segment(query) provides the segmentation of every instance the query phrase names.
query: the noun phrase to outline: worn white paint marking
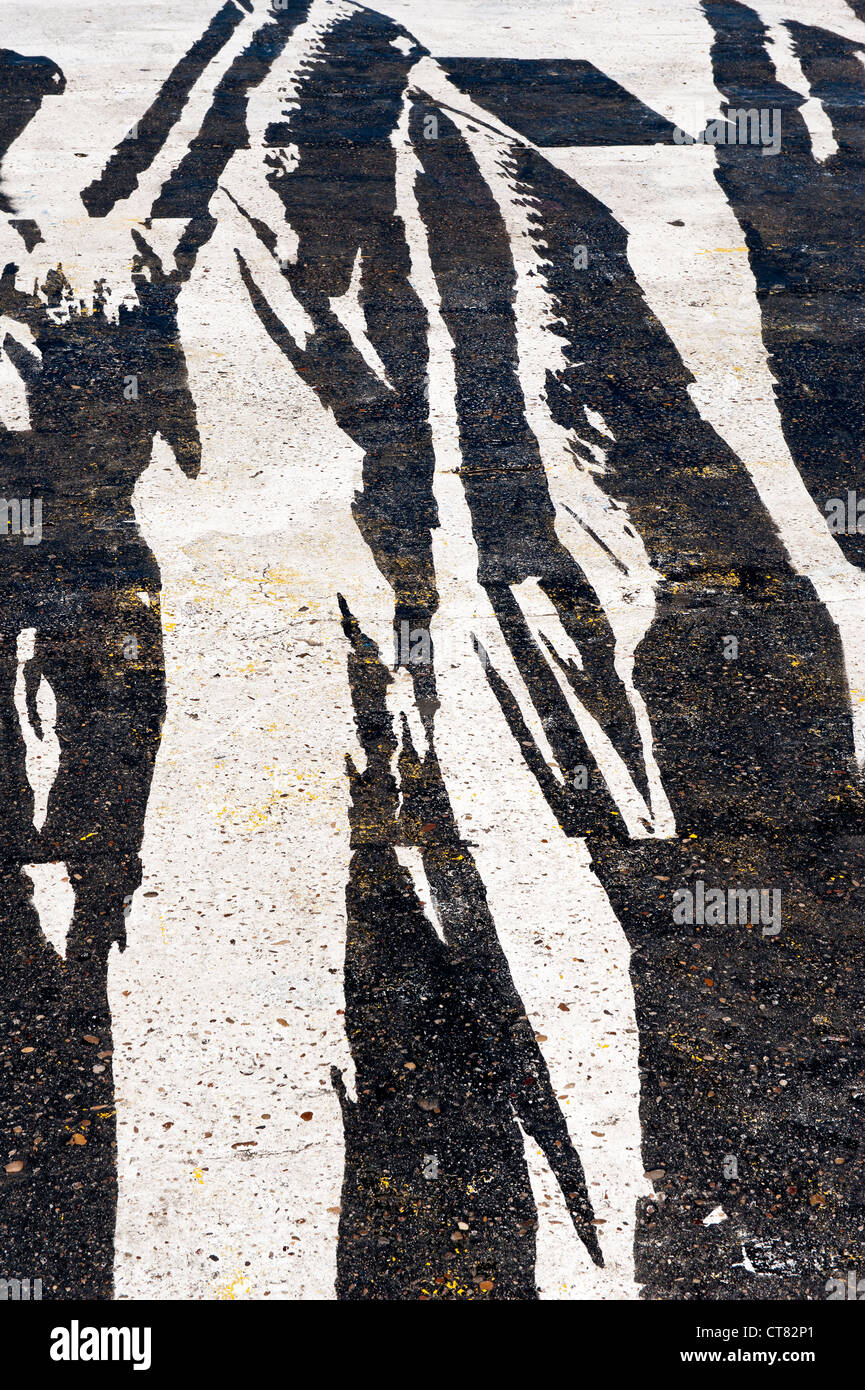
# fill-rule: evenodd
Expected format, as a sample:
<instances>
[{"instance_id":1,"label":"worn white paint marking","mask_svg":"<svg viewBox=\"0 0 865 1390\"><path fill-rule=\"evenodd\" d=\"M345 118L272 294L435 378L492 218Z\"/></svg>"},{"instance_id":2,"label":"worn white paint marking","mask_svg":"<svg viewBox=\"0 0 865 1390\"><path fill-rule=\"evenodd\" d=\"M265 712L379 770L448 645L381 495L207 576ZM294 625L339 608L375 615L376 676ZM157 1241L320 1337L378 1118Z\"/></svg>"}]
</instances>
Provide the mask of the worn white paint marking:
<instances>
[{"instance_id":1,"label":"worn white paint marking","mask_svg":"<svg viewBox=\"0 0 865 1390\"><path fill-rule=\"evenodd\" d=\"M773 380L761 336L759 310L742 231L714 177L715 153L707 146L545 151L551 159L607 205L629 234L628 257L650 305L667 330L695 380L689 391L703 418L726 440L748 469L796 570L808 577L839 628L844 650L858 759L865 764L865 575L845 558L805 486L786 445L774 397Z\"/></svg>"},{"instance_id":2,"label":"worn white paint marking","mask_svg":"<svg viewBox=\"0 0 865 1390\"><path fill-rule=\"evenodd\" d=\"M768 51L779 82L804 96L807 100L799 109L799 114L808 129L812 154L819 162L823 162L839 150L832 129L831 121L820 101L812 95L809 84L793 47L790 31L784 23L771 24L768 33Z\"/></svg>"},{"instance_id":3,"label":"worn white paint marking","mask_svg":"<svg viewBox=\"0 0 865 1390\"><path fill-rule=\"evenodd\" d=\"M345 875L348 852L344 758L355 742L335 594L342 590L360 617L380 581L350 519L350 500L359 481L358 457L265 336L246 305L228 230L205 257L185 304L184 340L190 345L208 478L186 511L187 482L165 460L153 466L137 496L142 527L162 566L169 708L147 822L144 889L158 893L156 900L138 893L129 925L130 947L111 969L118 1089L126 1099L119 1130L118 1292L122 1295L332 1298L343 1155L341 1114L329 1080L332 1063L351 1071L341 1019ZM217 330L228 315L234 328L228 343Z\"/></svg>"},{"instance_id":4,"label":"worn white paint marking","mask_svg":"<svg viewBox=\"0 0 865 1390\"><path fill-rule=\"evenodd\" d=\"M192 485L161 446L136 492L137 515L162 567L169 708L147 821L144 884L129 921L129 950L111 968L118 1089L125 1099L119 1130L118 1292L122 1296L332 1298L343 1156L342 1121L328 1071L336 1063L354 1083L341 1012L348 838L345 754L360 762L346 676L347 647L338 618L336 594L342 592L363 629L386 653L391 650L393 599L351 517L351 502L361 484L361 455L262 331L240 281L234 250L239 245L266 294L287 283L239 215L220 208L220 225L181 301L181 324L203 439L204 473ZM272 213L262 162L259 190L247 179L244 206L265 221ZM282 64L270 78L272 113L289 78Z\"/></svg>"},{"instance_id":5,"label":"worn white paint marking","mask_svg":"<svg viewBox=\"0 0 865 1390\"><path fill-rule=\"evenodd\" d=\"M636 1197L646 1190L640 1159L636 1032L628 967L629 953L621 929L591 868L584 844L566 840L504 723L467 633L477 631L499 669L506 665L507 646L494 636L497 625L484 592L477 583L478 556L463 488L456 471L460 463L450 336L441 317L424 229L413 203L414 154L401 145L398 190L411 248L413 282L430 314L430 401L437 451L435 489L441 524L433 535L440 606L432 625L436 649L446 648L450 659L438 669L437 751L460 830L470 843L514 980L539 1035L551 1077L585 1168L608 1266L601 1272L591 1265L575 1233L551 1173L534 1144L527 1140L527 1155L540 1201L538 1280L545 1298L625 1298L635 1296L632 1247Z\"/></svg>"},{"instance_id":6,"label":"worn white paint marking","mask_svg":"<svg viewBox=\"0 0 865 1390\"><path fill-rule=\"evenodd\" d=\"M23 871L30 879L33 885L33 901L39 917L42 932L60 957L65 959L68 932L71 925L74 909L75 895L68 876L67 867L64 863L26 864Z\"/></svg>"},{"instance_id":7,"label":"worn white paint marking","mask_svg":"<svg viewBox=\"0 0 865 1390\"><path fill-rule=\"evenodd\" d=\"M451 114L472 150L481 171L498 203L513 249L516 274L515 316L520 376L528 423L538 443L556 513L555 528L562 546L571 553L595 590L609 620L616 642L615 668L634 711L641 737L650 791L651 812L624 769L621 759L555 667L557 678L634 838L644 838L649 832L644 821L654 819L654 835L667 837L675 832L674 819L654 756L652 731L645 703L633 680L635 652L654 619L656 579L641 540L624 507L614 505L590 471L574 467L573 435L553 422L546 401L546 373L565 366L561 339L552 329L556 316L541 274L541 256L532 237L531 209L509 178L505 156L512 133L499 139L464 115ZM462 98L432 63L422 64L422 84L450 107L459 102L470 115L482 116L480 108ZM531 625L551 608L535 585L535 612L525 614ZM584 405L587 421L613 438L601 415Z\"/></svg>"},{"instance_id":8,"label":"worn white paint marking","mask_svg":"<svg viewBox=\"0 0 865 1390\"><path fill-rule=\"evenodd\" d=\"M30 429L30 416L25 385L4 347L8 335L31 353L41 357L29 328L7 317L0 315L0 428L17 431Z\"/></svg>"},{"instance_id":9,"label":"worn white paint marking","mask_svg":"<svg viewBox=\"0 0 865 1390\"><path fill-rule=\"evenodd\" d=\"M415 893L427 919L443 943L446 939L438 909L423 866L423 855L421 849L417 847L396 846L395 853L398 861L409 873Z\"/></svg>"},{"instance_id":10,"label":"worn white paint marking","mask_svg":"<svg viewBox=\"0 0 865 1390\"><path fill-rule=\"evenodd\" d=\"M56 698L49 682L42 675L36 694L36 711L41 727L41 734L33 727L27 706L25 680L26 667L34 659L36 630L28 627L20 633L17 640L17 666L14 693L14 702L25 747L25 770L34 796L33 825L39 831L45 822L50 791L59 770L60 760L60 746L56 731Z\"/></svg>"},{"instance_id":11,"label":"worn white paint marking","mask_svg":"<svg viewBox=\"0 0 865 1390\"><path fill-rule=\"evenodd\" d=\"M696 98L722 100L714 85L710 55L712 32L698 0L563 0L545 0L544 6L527 6L524 0L437 0L436 5L425 5L416 0L377 0L375 8L404 24L436 56L458 56L587 60L675 125L684 103L690 109ZM788 19L832 29L854 40L865 40L865 24L857 20L845 0L748 0L769 26Z\"/></svg>"},{"instance_id":12,"label":"worn white paint marking","mask_svg":"<svg viewBox=\"0 0 865 1390\"><path fill-rule=\"evenodd\" d=\"M558 664L549 663L561 690L573 712L591 755L601 770L613 797L623 816L629 834L634 838L647 838L651 811L634 782L623 760L601 725L574 693ZM580 664L579 651L563 628L555 610L547 602L536 580L531 579L514 589L514 594L539 650L546 651L546 641L550 643L562 661Z\"/></svg>"},{"instance_id":13,"label":"worn white paint marking","mask_svg":"<svg viewBox=\"0 0 865 1390\"><path fill-rule=\"evenodd\" d=\"M184 109L150 168L139 176L137 189L103 218L88 218L79 198L82 189L100 175L115 146L128 135L133 116L145 113L171 68L200 33L215 9L201 4L189 28L176 19L168 32L171 42L161 45L152 33L140 45L125 23L109 36L104 25L99 28L100 46L108 44L104 57L115 56L114 81L100 92L93 61L83 61L76 47L86 29L81 15L79 36L57 31L30 35L27 51L43 52L59 63L67 79L66 93L58 99L48 98L4 160L4 185L20 217L36 220L45 239L28 254L21 239L6 226L2 250L19 264L26 278L42 285L48 272L61 263L78 301L92 307L96 281L105 281L109 294L105 312L116 317L121 303L138 302L131 269L136 249L130 233L133 225L162 257L167 270L173 269L173 251L186 222L168 219L146 230L142 224L161 188L199 130L221 76L249 42L256 19L247 15L195 86ZM135 48L144 59L130 68L127 57Z\"/></svg>"},{"instance_id":14,"label":"worn white paint marking","mask_svg":"<svg viewBox=\"0 0 865 1390\"><path fill-rule=\"evenodd\" d=\"M385 385L392 388L383 363L367 335L365 318L361 300L361 293L363 266L362 251L358 249L353 268L351 280L344 294L330 299L330 307L345 329L366 364Z\"/></svg>"}]
</instances>

